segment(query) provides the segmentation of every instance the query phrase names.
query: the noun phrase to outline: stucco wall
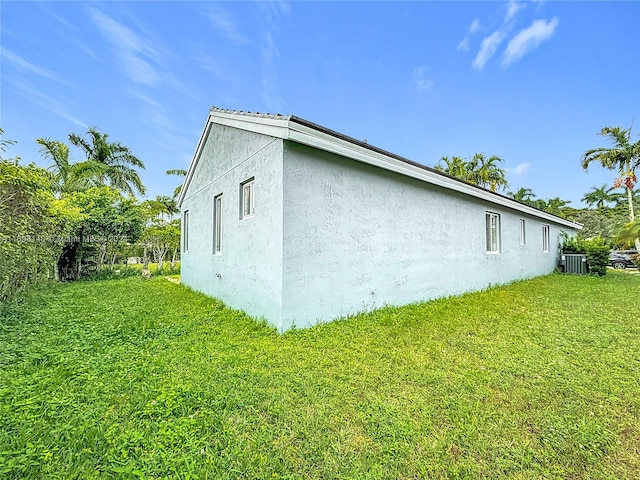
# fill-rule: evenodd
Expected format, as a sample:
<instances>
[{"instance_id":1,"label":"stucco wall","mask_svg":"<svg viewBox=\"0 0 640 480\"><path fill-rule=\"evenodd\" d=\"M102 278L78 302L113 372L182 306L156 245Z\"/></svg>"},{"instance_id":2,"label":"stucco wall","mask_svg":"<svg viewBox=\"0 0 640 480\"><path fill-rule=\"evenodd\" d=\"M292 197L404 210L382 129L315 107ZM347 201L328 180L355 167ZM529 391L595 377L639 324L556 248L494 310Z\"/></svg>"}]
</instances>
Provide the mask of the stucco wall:
<instances>
[{"instance_id":1,"label":"stucco wall","mask_svg":"<svg viewBox=\"0 0 640 480\"><path fill-rule=\"evenodd\" d=\"M503 207L499 207L400 175L291 142L284 142L284 216L282 328L303 327L388 304L399 305L486 288L493 285L549 273L556 267L560 227ZM485 239L485 211L501 214L501 250L499 254L487 254ZM542 253L542 223L550 225L550 253ZM526 221L527 244L520 246L520 218Z\"/></svg>"},{"instance_id":2,"label":"stucco wall","mask_svg":"<svg viewBox=\"0 0 640 480\"><path fill-rule=\"evenodd\" d=\"M209 132L182 205L182 212L189 210L189 249L182 254L181 282L185 285L220 299L234 308L240 309L257 318L264 318L275 325L279 324L281 315L282 281L282 159L283 143L280 139L219 125L213 125ZM255 177L255 215L250 218L240 220L240 183ZM222 254L213 254L213 198L223 193L222 212Z\"/></svg>"}]
</instances>

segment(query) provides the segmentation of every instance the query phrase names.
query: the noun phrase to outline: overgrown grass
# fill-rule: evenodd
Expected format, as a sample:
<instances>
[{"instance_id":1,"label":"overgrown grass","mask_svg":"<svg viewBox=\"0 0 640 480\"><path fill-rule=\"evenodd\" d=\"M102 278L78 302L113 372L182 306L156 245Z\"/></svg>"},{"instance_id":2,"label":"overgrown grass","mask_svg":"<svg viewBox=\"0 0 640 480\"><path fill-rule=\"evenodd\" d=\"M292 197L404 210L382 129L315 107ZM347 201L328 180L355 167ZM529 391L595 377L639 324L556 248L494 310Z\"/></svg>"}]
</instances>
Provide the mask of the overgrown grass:
<instances>
[{"instance_id":1,"label":"overgrown grass","mask_svg":"<svg viewBox=\"0 0 640 480\"><path fill-rule=\"evenodd\" d=\"M640 278L615 271L604 278L554 275L470 295L400 308L387 308L347 320L281 335L220 303L158 277L146 281L140 278L53 285L1 310L0 325L0 478L395 478L640 478Z\"/></svg>"}]
</instances>

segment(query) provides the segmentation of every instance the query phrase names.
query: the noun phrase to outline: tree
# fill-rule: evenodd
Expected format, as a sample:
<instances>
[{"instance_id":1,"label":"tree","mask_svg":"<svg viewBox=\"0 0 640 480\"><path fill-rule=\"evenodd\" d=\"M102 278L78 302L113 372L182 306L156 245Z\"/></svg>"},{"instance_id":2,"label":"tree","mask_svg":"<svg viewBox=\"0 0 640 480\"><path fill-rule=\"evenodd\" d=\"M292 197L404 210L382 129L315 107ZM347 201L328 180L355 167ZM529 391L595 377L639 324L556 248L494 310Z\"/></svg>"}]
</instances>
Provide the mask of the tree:
<instances>
[{"instance_id":1,"label":"tree","mask_svg":"<svg viewBox=\"0 0 640 480\"><path fill-rule=\"evenodd\" d=\"M515 192L508 192L507 195L514 199L523 203L531 204L535 201L536 196L532 190L528 188L522 187Z\"/></svg>"},{"instance_id":2,"label":"tree","mask_svg":"<svg viewBox=\"0 0 640 480\"><path fill-rule=\"evenodd\" d=\"M469 169L471 173L472 182L482 187L487 188L494 192L499 189L502 190L508 186L505 171L498 166L504 160L496 155L487 158L481 153L476 153L468 164L470 165Z\"/></svg>"},{"instance_id":3,"label":"tree","mask_svg":"<svg viewBox=\"0 0 640 480\"><path fill-rule=\"evenodd\" d=\"M435 169L464 181L470 181L468 166L467 162L460 157L454 156L450 158L446 156L443 156L435 167ZM444 167L440 163L444 161Z\"/></svg>"},{"instance_id":4,"label":"tree","mask_svg":"<svg viewBox=\"0 0 640 480\"><path fill-rule=\"evenodd\" d=\"M607 188L606 183L602 187L598 188L594 186L591 191L586 193L582 198L582 199L588 206L593 207L594 205L598 208L604 208L608 204L615 203L617 199L617 195L613 192L614 188L612 187Z\"/></svg>"},{"instance_id":5,"label":"tree","mask_svg":"<svg viewBox=\"0 0 640 480\"><path fill-rule=\"evenodd\" d=\"M56 193L70 193L76 191L80 191L96 185L96 177L101 174L103 169L101 165L96 162L89 160L77 163L71 163L69 157L69 147L62 142L45 138L39 138L35 141L41 145L40 151L42 156L50 161L49 171L53 172L54 178L53 188Z\"/></svg>"},{"instance_id":6,"label":"tree","mask_svg":"<svg viewBox=\"0 0 640 480\"><path fill-rule=\"evenodd\" d=\"M56 204L52 191L52 178L49 172L32 164L27 166L19 165L17 159L0 159L0 300L4 300L42 279L52 275L64 232L64 213ZM8 144L0 140L0 147L4 148Z\"/></svg>"},{"instance_id":7,"label":"tree","mask_svg":"<svg viewBox=\"0 0 640 480\"><path fill-rule=\"evenodd\" d=\"M564 216L566 208L571 201L566 201L558 197L550 199L546 201L546 205L544 209L547 212L557 216Z\"/></svg>"},{"instance_id":8,"label":"tree","mask_svg":"<svg viewBox=\"0 0 640 480\"><path fill-rule=\"evenodd\" d=\"M119 143L108 141L108 135L100 132L95 127L90 127L87 132L88 140L73 133L69 135L70 142L83 150L88 160L96 163L100 168L95 174L100 184L107 184L126 193L133 195L135 191L141 194L145 194L145 189L135 168L145 169L143 162L133 155L127 147Z\"/></svg>"},{"instance_id":9,"label":"tree","mask_svg":"<svg viewBox=\"0 0 640 480\"><path fill-rule=\"evenodd\" d=\"M443 157L435 167L437 170L462 180L493 191L502 190L508 186L504 170L497 165L503 161L499 156L492 156L487 159L483 153L476 153L470 160L466 161L460 157Z\"/></svg>"},{"instance_id":10,"label":"tree","mask_svg":"<svg viewBox=\"0 0 640 480\"><path fill-rule=\"evenodd\" d=\"M588 150L584 153L581 163L583 169L587 170L590 164L595 162L600 163L602 167L612 170L617 169L620 175L614 182L614 188L624 187L626 189L630 223L634 221L635 217L633 201L633 189L637 179L635 171L640 165L640 141L631 142L631 129L626 129L619 127L605 127L601 130L600 135L608 138L613 145L611 148L601 147ZM636 248L640 250L640 239L635 239Z\"/></svg>"},{"instance_id":11,"label":"tree","mask_svg":"<svg viewBox=\"0 0 640 480\"><path fill-rule=\"evenodd\" d=\"M180 219L170 219L178 211L174 200L164 196L157 196L156 199L143 202L142 207L146 217L146 226L142 237L144 245L144 253L143 268L147 268L149 261L149 251L153 254L154 259L158 264L157 271L161 272L163 268L163 264L168 253L171 252L171 266L174 267L180 243Z\"/></svg>"},{"instance_id":12,"label":"tree","mask_svg":"<svg viewBox=\"0 0 640 480\"><path fill-rule=\"evenodd\" d=\"M168 175L175 175L181 177L185 177L187 173L187 171L183 169L172 169L166 171L167 176ZM174 189L173 198L176 199L179 195L182 188L182 184L180 184Z\"/></svg>"},{"instance_id":13,"label":"tree","mask_svg":"<svg viewBox=\"0 0 640 480\"><path fill-rule=\"evenodd\" d=\"M636 220L628 223L621 229L620 229L616 237L616 241L622 245L626 245L631 244L640 237L640 220Z\"/></svg>"},{"instance_id":14,"label":"tree","mask_svg":"<svg viewBox=\"0 0 640 480\"><path fill-rule=\"evenodd\" d=\"M125 244L136 242L140 237L144 223L144 216L138 203L132 198L126 198L117 190L108 186L90 188L86 190L63 195L61 202L68 208L75 208L80 214L73 226L73 241L67 243L65 250L59 263L62 279L69 280L80 278L86 273L85 268L90 257L95 257L93 261L98 269L104 264L108 263L112 269L117 256Z\"/></svg>"}]
</instances>

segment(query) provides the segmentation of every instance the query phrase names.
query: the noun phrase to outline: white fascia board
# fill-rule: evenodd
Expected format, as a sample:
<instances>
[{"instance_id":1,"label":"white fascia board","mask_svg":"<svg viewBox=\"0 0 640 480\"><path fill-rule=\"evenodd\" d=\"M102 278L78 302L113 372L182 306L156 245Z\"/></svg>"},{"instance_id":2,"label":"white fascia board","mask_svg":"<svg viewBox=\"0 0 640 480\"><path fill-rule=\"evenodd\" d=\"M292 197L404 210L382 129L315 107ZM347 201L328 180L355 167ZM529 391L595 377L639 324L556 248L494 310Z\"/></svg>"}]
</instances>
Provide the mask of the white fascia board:
<instances>
[{"instance_id":1,"label":"white fascia board","mask_svg":"<svg viewBox=\"0 0 640 480\"><path fill-rule=\"evenodd\" d=\"M210 130L212 113L211 111L208 116L203 129L187 173L176 202L178 208L180 209L186 192L191 181L192 176L200 157L200 154Z\"/></svg>"},{"instance_id":2,"label":"white fascia board","mask_svg":"<svg viewBox=\"0 0 640 480\"><path fill-rule=\"evenodd\" d=\"M289 139L293 141L365 163L377 167L414 178L451 190L456 191L495 204L525 213L548 221L557 224L580 230L582 225L563 219L510 199L419 167L350 142L296 123L292 127L289 132Z\"/></svg>"},{"instance_id":3,"label":"white fascia board","mask_svg":"<svg viewBox=\"0 0 640 480\"><path fill-rule=\"evenodd\" d=\"M218 124L249 131L284 139L288 137L289 121L287 117L277 118L265 116L255 116L221 112L211 112L212 122Z\"/></svg>"}]
</instances>

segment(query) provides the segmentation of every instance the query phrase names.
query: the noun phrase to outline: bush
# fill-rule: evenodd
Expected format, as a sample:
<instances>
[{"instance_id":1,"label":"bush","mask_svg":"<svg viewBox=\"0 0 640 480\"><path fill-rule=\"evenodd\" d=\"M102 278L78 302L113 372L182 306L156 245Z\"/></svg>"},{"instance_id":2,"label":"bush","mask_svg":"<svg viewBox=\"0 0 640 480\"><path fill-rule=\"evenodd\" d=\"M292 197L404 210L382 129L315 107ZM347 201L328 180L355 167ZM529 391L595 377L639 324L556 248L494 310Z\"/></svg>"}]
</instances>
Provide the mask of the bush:
<instances>
[{"instance_id":1,"label":"bush","mask_svg":"<svg viewBox=\"0 0 640 480\"><path fill-rule=\"evenodd\" d=\"M593 275L604 276L607 271L607 267L609 263L610 248L599 236L594 239L585 241L587 260L588 272Z\"/></svg>"},{"instance_id":2,"label":"bush","mask_svg":"<svg viewBox=\"0 0 640 480\"><path fill-rule=\"evenodd\" d=\"M632 262L636 267L640 269L640 253L636 254L634 254L630 256L630 258Z\"/></svg>"},{"instance_id":3,"label":"bush","mask_svg":"<svg viewBox=\"0 0 640 480\"><path fill-rule=\"evenodd\" d=\"M604 276L607 271L607 267L609 263L610 247L602 238L598 237L587 240L576 237L570 237L565 234L562 238L562 253L572 253L585 254L587 258L587 267L589 274L593 275Z\"/></svg>"}]
</instances>

